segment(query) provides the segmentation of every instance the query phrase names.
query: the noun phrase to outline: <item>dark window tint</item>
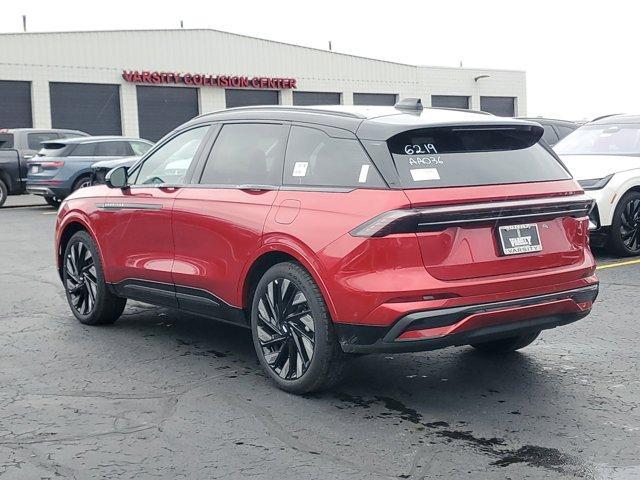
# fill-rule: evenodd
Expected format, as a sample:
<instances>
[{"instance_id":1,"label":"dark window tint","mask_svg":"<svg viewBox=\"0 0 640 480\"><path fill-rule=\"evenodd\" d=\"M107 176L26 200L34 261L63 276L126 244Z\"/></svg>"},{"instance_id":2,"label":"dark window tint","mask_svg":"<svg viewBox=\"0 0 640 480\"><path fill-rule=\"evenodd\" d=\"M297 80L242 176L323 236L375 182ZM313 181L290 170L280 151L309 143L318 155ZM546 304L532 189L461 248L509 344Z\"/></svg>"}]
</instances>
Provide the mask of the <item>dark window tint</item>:
<instances>
[{"instance_id":1,"label":"dark window tint","mask_svg":"<svg viewBox=\"0 0 640 480\"><path fill-rule=\"evenodd\" d=\"M226 124L222 129L208 158L200 183L205 184L240 185L248 184L263 185L280 185L282 176L282 165L286 140L287 129L284 125L276 124Z\"/></svg>"},{"instance_id":2,"label":"dark window tint","mask_svg":"<svg viewBox=\"0 0 640 480\"><path fill-rule=\"evenodd\" d=\"M293 94L293 105L309 106L314 105L339 105L341 102L341 93L319 92L301 92L295 91Z\"/></svg>"},{"instance_id":3,"label":"dark window tint","mask_svg":"<svg viewBox=\"0 0 640 480\"><path fill-rule=\"evenodd\" d=\"M29 133L27 136L28 148L31 150L39 150L41 147L41 143L51 140L59 138L59 135L56 133Z\"/></svg>"},{"instance_id":4,"label":"dark window tint","mask_svg":"<svg viewBox=\"0 0 640 480\"><path fill-rule=\"evenodd\" d=\"M229 108L236 107L260 105L279 105L279 91L263 90L250 90L230 89L226 89L225 92L226 107Z\"/></svg>"},{"instance_id":5,"label":"dark window tint","mask_svg":"<svg viewBox=\"0 0 640 480\"><path fill-rule=\"evenodd\" d=\"M198 89L194 88L163 87L157 86L136 86L137 98L139 130L139 136L155 142L180 125L195 117L199 114L198 97Z\"/></svg>"},{"instance_id":6,"label":"dark window tint","mask_svg":"<svg viewBox=\"0 0 640 480\"><path fill-rule=\"evenodd\" d=\"M14 138L13 134L4 133L0 133L0 148L4 148L9 149L13 148L14 144Z\"/></svg>"},{"instance_id":7,"label":"dark window tint","mask_svg":"<svg viewBox=\"0 0 640 480\"><path fill-rule=\"evenodd\" d=\"M557 135L552 125L543 125L544 131L542 138L547 144L551 146L555 145L558 141L559 140Z\"/></svg>"},{"instance_id":8,"label":"dark window tint","mask_svg":"<svg viewBox=\"0 0 640 480\"><path fill-rule=\"evenodd\" d=\"M461 127L448 127L412 130L396 135L387 142L400 176L401 182L405 188L427 188L536 182L569 179L569 175L557 160L544 148L538 142L542 134L541 127L493 127L489 128Z\"/></svg>"},{"instance_id":9,"label":"dark window tint","mask_svg":"<svg viewBox=\"0 0 640 480\"><path fill-rule=\"evenodd\" d=\"M74 156L94 156L96 151L96 143L85 143L81 144L78 144L72 152L71 155Z\"/></svg>"},{"instance_id":10,"label":"dark window tint","mask_svg":"<svg viewBox=\"0 0 640 480\"><path fill-rule=\"evenodd\" d=\"M158 184L170 184L174 185L183 183L188 170L200 147L210 127L202 126L185 131L175 136L162 145L149 156L138 170L134 183L152 186Z\"/></svg>"},{"instance_id":11,"label":"dark window tint","mask_svg":"<svg viewBox=\"0 0 640 480\"><path fill-rule=\"evenodd\" d=\"M0 83L0 128L19 128L32 127L32 111L31 88L31 82L23 81L10 81L2 80Z\"/></svg>"},{"instance_id":12,"label":"dark window tint","mask_svg":"<svg viewBox=\"0 0 640 480\"><path fill-rule=\"evenodd\" d=\"M469 109L469 96L439 95L431 95L431 103L432 107L448 108Z\"/></svg>"},{"instance_id":13,"label":"dark window tint","mask_svg":"<svg viewBox=\"0 0 640 480\"><path fill-rule=\"evenodd\" d=\"M81 130L92 135L118 135L122 134L119 85L77 83L62 83L52 82L49 84L50 94L52 126L56 128L65 128Z\"/></svg>"},{"instance_id":14,"label":"dark window tint","mask_svg":"<svg viewBox=\"0 0 640 480\"><path fill-rule=\"evenodd\" d=\"M285 184L292 185L343 187L383 187L384 183L357 140L331 137L323 131L312 128L294 126L291 130L286 154L285 171Z\"/></svg>"},{"instance_id":15,"label":"dark window tint","mask_svg":"<svg viewBox=\"0 0 640 480\"><path fill-rule=\"evenodd\" d=\"M481 97L481 110L499 116L511 117L515 116L515 97Z\"/></svg>"},{"instance_id":16,"label":"dark window tint","mask_svg":"<svg viewBox=\"0 0 640 480\"><path fill-rule=\"evenodd\" d=\"M44 143L41 148L37 154L37 156L56 157L65 157L72 153L76 146L72 145L68 145L64 143L48 142L50 143Z\"/></svg>"},{"instance_id":17,"label":"dark window tint","mask_svg":"<svg viewBox=\"0 0 640 480\"><path fill-rule=\"evenodd\" d=\"M129 156L133 153L129 146L128 142L124 141L111 141L105 142L98 143L96 152L96 156Z\"/></svg>"},{"instance_id":18,"label":"dark window tint","mask_svg":"<svg viewBox=\"0 0 640 480\"><path fill-rule=\"evenodd\" d=\"M396 104L397 98L397 94L363 93L353 93L353 104L356 105L388 106L392 106Z\"/></svg>"}]
</instances>

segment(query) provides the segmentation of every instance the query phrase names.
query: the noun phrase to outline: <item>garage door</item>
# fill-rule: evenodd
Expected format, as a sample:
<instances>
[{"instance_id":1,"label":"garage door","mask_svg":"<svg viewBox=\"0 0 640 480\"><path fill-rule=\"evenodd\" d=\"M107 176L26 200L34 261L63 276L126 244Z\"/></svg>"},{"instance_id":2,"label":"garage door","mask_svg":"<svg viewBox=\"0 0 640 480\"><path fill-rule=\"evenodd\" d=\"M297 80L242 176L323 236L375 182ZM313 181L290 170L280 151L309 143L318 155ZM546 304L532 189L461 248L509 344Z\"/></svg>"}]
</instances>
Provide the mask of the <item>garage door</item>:
<instances>
[{"instance_id":1,"label":"garage door","mask_svg":"<svg viewBox=\"0 0 640 480\"><path fill-rule=\"evenodd\" d=\"M515 97L481 97L481 110L495 115L507 117L511 117L515 116Z\"/></svg>"},{"instance_id":2,"label":"garage door","mask_svg":"<svg viewBox=\"0 0 640 480\"><path fill-rule=\"evenodd\" d=\"M193 88L161 87L137 86L137 95L139 133L141 137L155 142L173 129L199 115L198 98L198 89Z\"/></svg>"},{"instance_id":3,"label":"garage door","mask_svg":"<svg viewBox=\"0 0 640 480\"><path fill-rule=\"evenodd\" d=\"M118 135L122 134L119 85L75 83L64 83L52 82L49 84L50 90L52 128L65 128L81 130L93 135Z\"/></svg>"},{"instance_id":4,"label":"garage door","mask_svg":"<svg viewBox=\"0 0 640 480\"><path fill-rule=\"evenodd\" d=\"M341 94L332 92L297 92L293 92L293 105L299 105L303 106L308 105L339 105L341 102Z\"/></svg>"},{"instance_id":5,"label":"garage door","mask_svg":"<svg viewBox=\"0 0 640 480\"><path fill-rule=\"evenodd\" d=\"M431 95L431 107L450 108L469 109L469 97L467 96L440 95Z\"/></svg>"},{"instance_id":6,"label":"garage door","mask_svg":"<svg viewBox=\"0 0 640 480\"><path fill-rule=\"evenodd\" d=\"M353 101L354 105L364 105L387 106L392 106L396 104L397 98L397 94L387 94L365 93L353 93Z\"/></svg>"},{"instance_id":7,"label":"garage door","mask_svg":"<svg viewBox=\"0 0 640 480\"><path fill-rule=\"evenodd\" d=\"M227 108L258 105L279 105L279 92L270 90L251 90L227 89L225 92L226 106Z\"/></svg>"},{"instance_id":8,"label":"garage door","mask_svg":"<svg viewBox=\"0 0 640 480\"><path fill-rule=\"evenodd\" d=\"M32 127L31 92L31 86L30 82L18 81L0 81L0 128L9 128Z\"/></svg>"}]
</instances>

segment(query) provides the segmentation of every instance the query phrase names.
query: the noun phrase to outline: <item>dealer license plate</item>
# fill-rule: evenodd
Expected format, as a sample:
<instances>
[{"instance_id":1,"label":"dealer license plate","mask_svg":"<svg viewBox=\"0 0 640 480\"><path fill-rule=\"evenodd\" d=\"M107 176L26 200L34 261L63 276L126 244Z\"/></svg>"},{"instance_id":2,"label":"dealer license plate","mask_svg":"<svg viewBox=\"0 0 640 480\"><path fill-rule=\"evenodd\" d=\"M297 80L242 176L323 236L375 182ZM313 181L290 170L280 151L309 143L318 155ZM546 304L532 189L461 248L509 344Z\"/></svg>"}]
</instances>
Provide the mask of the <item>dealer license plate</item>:
<instances>
[{"instance_id":1,"label":"dealer license plate","mask_svg":"<svg viewBox=\"0 0 640 480\"><path fill-rule=\"evenodd\" d=\"M542 250L542 245L537 224L522 224L518 225L499 226L499 237L502 249L503 255L510 255L537 252Z\"/></svg>"}]
</instances>

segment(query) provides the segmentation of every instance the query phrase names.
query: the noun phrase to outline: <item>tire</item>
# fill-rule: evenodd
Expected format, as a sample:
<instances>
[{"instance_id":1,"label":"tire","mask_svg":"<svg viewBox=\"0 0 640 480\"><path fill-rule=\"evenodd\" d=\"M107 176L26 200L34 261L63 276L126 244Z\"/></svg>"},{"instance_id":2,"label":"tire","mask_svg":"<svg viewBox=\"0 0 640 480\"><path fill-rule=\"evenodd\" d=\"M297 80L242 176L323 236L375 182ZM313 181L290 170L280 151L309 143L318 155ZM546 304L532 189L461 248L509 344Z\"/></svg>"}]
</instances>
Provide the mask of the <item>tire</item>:
<instances>
[{"instance_id":1,"label":"tire","mask_svg":"<svg viewBox=\"0 0 640 480\"><path fill-rule=\"evenodd\" d=\"M0 178L0 207L2 207L6 201L8 194L8 188L4 181Z\"/></svg>"},{"instance_id":2,"label":"tire","mask_svg":"<svg viewBox=\"0 0 640 480\"><path fill-rule=\"evenodd\" d=\"M258 283L253 296L251 315L251 327L254 346L260 363L271 379L283 390L297 394L308 393L328 388L338 383L344 370L345 356L337 340L330 315L322 295L317 285L309 273L297 263L285 262L271 267L262 277Z\"/></svg>"},{"instance_id":3,"label":"tire","mask_svg":"<svg viewBox=\"0 0 640 480\"><path fill-rule=\"evenodd\" d=\"M73 185L71 191L73 192L81 188L83 188L91 185L91 177L89 176L82 176L76 180Z\"/></svg>"},{"instance_id":4,"label":"tire","mask_svg":"<svg viewBox=\"0 0 640 480\"><path fill-rule=\"evenodd\" d=\"M55 208L57 208L60 206L61 202L61 200L56 197L51 197L45 196L44 198L47 204Z\"/></svg>"},{"instance_id":5,"label":"tire","mask_svg":"<svg viewBox=\"0 0 640 480\"><path fill-rule=\"evenodd\" d=\"M532 333L519 336L475 344L471 345L476 349L484 353L501 354L513 352L529 345L535 341L540 334L540 330Z\"/></svg>"},{"instance_id":6,"label":"tire","mask_svg":"<svg viewBox=\"0 0 640 480\"><path fill-rule=\"evenodd\" d=\"M610 252L616 255L626 257L640 255L640 192L631 191L625 194L620 200L614 212L613 218L608 241L608 248Z\"/></svg>"},{"instance_id":7,"label":"tire","mask_svg":"<svg viewBox=\"0 0 640 480\"><path fill-rule=\"evenodd\" d=\"M63 283L69 305L75 317L82 323L88 325L101 325L114 323L121 315L126 305L126 299L113 295L109 290L104 280L103 270L98 249L92 237L86 231L80 231L73 235L66 246L63 259Z\"/></svg>"}]
</instances>

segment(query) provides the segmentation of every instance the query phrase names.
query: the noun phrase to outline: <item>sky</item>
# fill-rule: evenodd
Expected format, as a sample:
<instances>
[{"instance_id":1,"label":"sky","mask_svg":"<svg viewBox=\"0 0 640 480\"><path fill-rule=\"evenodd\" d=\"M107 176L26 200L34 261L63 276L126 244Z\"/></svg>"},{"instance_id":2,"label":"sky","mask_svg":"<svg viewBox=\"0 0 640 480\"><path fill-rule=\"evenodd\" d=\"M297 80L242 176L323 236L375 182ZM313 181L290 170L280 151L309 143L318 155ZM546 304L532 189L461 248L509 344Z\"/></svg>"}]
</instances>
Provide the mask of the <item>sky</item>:
<instances>
[{"instance_id":1,"label":"sky","mask_svg":"<svg viewBox=\"0 0 640 480\"><path fill-rule=\"evenodd\" d=\"M606 2L587 0L539 0L532 2L513 0L421 0L397 0L390 2L334 0L286 2L246 0L234 1L132 1L112 0L105 2L66 0L47 1L33 0L10 1L4 0L0 20L0 32L17 32L22 30L22 15L27 15L27 31L44 31L179 28L182 19L185 28L209 28L312 47L326 49L330 39L334 51L417 65L452 66L525 70L527 74L527 106L529 115L576 120L612 113L640 113L640 64L636 47L640 44L640 2L636 0L610 0Z\"/></svg>"}]
</instances>

